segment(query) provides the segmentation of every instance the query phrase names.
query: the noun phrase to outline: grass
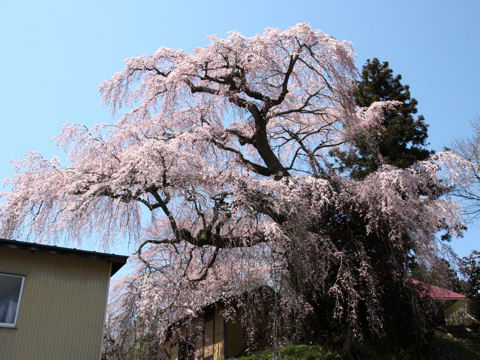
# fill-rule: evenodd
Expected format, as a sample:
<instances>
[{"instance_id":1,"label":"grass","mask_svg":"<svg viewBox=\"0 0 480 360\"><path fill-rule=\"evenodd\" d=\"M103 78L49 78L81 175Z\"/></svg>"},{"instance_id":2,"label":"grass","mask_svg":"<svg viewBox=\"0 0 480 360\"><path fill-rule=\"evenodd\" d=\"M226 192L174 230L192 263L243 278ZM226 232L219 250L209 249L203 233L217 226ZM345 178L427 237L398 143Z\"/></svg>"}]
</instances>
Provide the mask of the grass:
<instances>
[{"instance_id":1,"label":"grass","mask_svg":"<svg viewBox=\"0 0 480 360\"><path fill-rule=\"evenodd\" d=\"M435 336L429 346L424 349L415 351L403 349L386 342L378 343L365 344L361 346L361 351L364 358L370 360L476 360L480 359L480 354L464 345L458 341L440 336Z\"/></svg>"},{"instance_id":2,"label":"grass","mask_svg":"<svg viewBox=\"0 0 480 360\"><path fill-rule=\"evenodd\" d=\"M295 345L280 349L272 353L266 353L249 356L245 357L237 358L237 360L269 360L273 358L275 359L290 360L298 360L296 359L305 360L339 360L342 358L337 354L326 350L322 347L317 345Z\"/></svg>"},{"instance_id":3,"label":"grass","mask_svg":"<svg viewBox=\"0 0 480 360\"><path fill-rule=\"evenodd\" d=\"M365 344L359 347L359 354L361 359L376 360L476 360L480 359L480 354L458 342L458 341L440 336L436 336L428 348L420 352L407 351L391 344L385 342ZM274 352L260 354L239 358L236 360L268 360L272 359L291 360L338 360L347 359L335 352L329 351L318 345L295 345L280 349Z\"/></svg>"}]
</instances>

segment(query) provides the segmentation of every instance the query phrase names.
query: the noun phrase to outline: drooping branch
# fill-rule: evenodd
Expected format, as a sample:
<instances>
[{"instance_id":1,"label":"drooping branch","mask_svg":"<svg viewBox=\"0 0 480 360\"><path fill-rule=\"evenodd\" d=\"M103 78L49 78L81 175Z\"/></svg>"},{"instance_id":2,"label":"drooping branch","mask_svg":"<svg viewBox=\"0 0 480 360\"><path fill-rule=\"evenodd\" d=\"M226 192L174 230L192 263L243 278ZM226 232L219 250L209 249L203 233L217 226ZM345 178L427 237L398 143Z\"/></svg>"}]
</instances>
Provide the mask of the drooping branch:
<instances>
[{"instance_id":1,"label":"drooping branch","mask_svg":"<svg viewBox=\"0 0 480 360\"><path fill-rule=\"evenodd\" d=\"M226 39L212 38L211 44L190 52L161 48L152 55L128 59L125 69L100 86L105 100L115 111L124 106L129 107L113 126L98 125L89 130L73 125L66 125L58 141L69 153L69 168L62 168L56 158L49 161L33 153L17 164L17 171L7 184L11 189L0 204L0 229L4 235L21 235L26 228L41 239L86 238L93 234L108 244L128 236L139 244L137 252L142 274L147 274L131 291L161 289L132 316L133 321L169 318L175 321L187 311L192 314L202 308L201 300L236 292L239 282L245 286L271 284L282 289L282 311L292 311L284 319L300 319L318 311L329 311L328 316L349 330L362 328L362 322L379 329L382 323L377 297L387 292L374 272L403 277L405 253L411 251L427 259L438 252L435 234L443 229L459 234L462 228L455 203L441 196L450 191L437 174L444 169L433 160L418 163L412 168L400 169L384 165L363 180L354 180L337 174L329 151L337 147L344 151L358 134L381 135L386 103L376 103L366 108L355 109L351 97L356 74L351 46L300 23L288 30L268 29L264 34L249 38L235 32ZM145 309L150 309L149 317L144 317Z\"/></svg>"}]
</instances>

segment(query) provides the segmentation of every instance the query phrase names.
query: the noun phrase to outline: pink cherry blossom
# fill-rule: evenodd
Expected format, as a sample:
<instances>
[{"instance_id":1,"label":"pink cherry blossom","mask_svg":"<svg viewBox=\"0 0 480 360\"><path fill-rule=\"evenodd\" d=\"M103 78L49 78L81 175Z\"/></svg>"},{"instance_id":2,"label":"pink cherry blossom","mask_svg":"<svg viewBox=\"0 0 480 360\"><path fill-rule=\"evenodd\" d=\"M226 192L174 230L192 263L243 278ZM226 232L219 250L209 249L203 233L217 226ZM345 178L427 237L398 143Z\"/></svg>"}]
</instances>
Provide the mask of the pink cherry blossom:
<instances>
[{"instance_id":1,"label":"pink cherry blossom","mask_svg":"<svg viewBox=\"0 0 480 360\"><path fill-rule=\"evenodd\" d=\"M286 30L271 29L250 38L234 31L226 40L212 36L210 45L187 52L160 47L153 55L126 59L125 68L100 85L104 103L120 115L115 122L88 127L66 123L56 141L68 154L68 164L60 165L57 159L48 160L33 152L15 164L15 173L6 183L10 190L2 194L5 200L0 205L0 227L3 237L27 237L55 241L66 237L78 241L94 237L107 246L128 237L138 245L137 271L120 285L113 317L127 325L139 320L162 340L169 323L199 311L207 302L230 298L259 285L269 285L282 296L278 303L283 313L305 318L327 296L334 302L333 317L354 329L360 329L359 306L364 306L370 327L381 332L382 322L378 275L374 271L369 250L359 237L380 238L383 246L400 251L413 251L426 262L437 255L441 247L435 235L441 229L457 235L462 228L457 204L447 197L449 188L440 176L456 173L463 165L446 152L405 170L384 165L361 182L337 175L330 151L351 145L358 132L370 135L373 148L382 134L382 108L397 106L396 102L376 102L368 108L356 108L351 97L357 73L352 45L313 29L307 24L298 24ZM447 172L441 163L453 165Z\"/></svg>"}]
</instances>

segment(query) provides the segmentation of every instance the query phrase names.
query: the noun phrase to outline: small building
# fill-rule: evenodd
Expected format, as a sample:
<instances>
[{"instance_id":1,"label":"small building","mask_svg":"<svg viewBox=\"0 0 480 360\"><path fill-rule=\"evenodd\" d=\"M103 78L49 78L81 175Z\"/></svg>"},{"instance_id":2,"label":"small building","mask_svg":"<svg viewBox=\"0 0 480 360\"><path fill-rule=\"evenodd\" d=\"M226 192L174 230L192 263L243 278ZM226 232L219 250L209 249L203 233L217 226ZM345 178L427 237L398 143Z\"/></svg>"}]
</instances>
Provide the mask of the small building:
<instances>
[{"instance_id":1,"label":"small building","mask_svg":"<svg viewBox=\"0 0 480 360\"><path fill-rule=\"evenodd\" d=\"M446 320L453 315L456 311L469 302L468 297L462 294L450 290L444 289L430 284L429 292L429 296L433 299L441 302L444 306L444 312Z\"/></svg>"},{"instance_id":2,"label":"small building","mask_svg":"<svg viewBox=\"0 0 480 360\"><path fill-rule=\"evenodd\" d=\"M183 329L182 334L183 339L179 339L176 335L163 346L163 355L164 359L173 360L192 360L196 359L213 360L221 360L240 355L243 349L243 336L242 329L239 322L226 322L221 312L221 307L212 305L211 309L207 310L202 316L196 319L196 324L187 330ZM199 331L193 332L191 328L199 328Z\"/></svg>"},{"instance_id":3,"label":"small building","mask_svg":"<svg viewBox=\"0 0 480 360\"><path fill-rule=\"evenodd\" d=\"M0 359L5 360L99 360L101 356L104 326L110 278L114 274L126 263L127 257L123 256L10 240L0 239Z\"/></svg>"},{"instance_id":4,"label":"small building","mask_svg":"<svg viewBox=\"0 0 480 360\"><path fill-rule=\"evenodd\" d=\"M420 296L427 296L438 302L442 304L445 318L446 322L448 323L450 317L455 314L456 311L468 304L469 300L468 297L462 294L446 289L433 285L428 284L418 280L412 279L413 283L421 288Z\"/></svg>"},{"instance_id":5,"label":"small building","mask_svg":"<svg viewBox=\"0 0 480 360\"><path fill-rule=\"evenodd\" d=\"M200 310L200 315L185 322L183 318L170 326L168 340L161 347L161 358L165 360L223 360L244 355L247 348L247 337L245 324L241 320L240 311L235 304L241 297L244 302L243 306L256 312L256 316L252 317L250 326L255 330L248 335L253 341L258 350L267 348L269 337L269 318L274 292L269 286L264 286L242 293L236 297L206 305ZM223 312L227 306L233 311L233 315L226 319Z\"/></svg>"}]
</instances>

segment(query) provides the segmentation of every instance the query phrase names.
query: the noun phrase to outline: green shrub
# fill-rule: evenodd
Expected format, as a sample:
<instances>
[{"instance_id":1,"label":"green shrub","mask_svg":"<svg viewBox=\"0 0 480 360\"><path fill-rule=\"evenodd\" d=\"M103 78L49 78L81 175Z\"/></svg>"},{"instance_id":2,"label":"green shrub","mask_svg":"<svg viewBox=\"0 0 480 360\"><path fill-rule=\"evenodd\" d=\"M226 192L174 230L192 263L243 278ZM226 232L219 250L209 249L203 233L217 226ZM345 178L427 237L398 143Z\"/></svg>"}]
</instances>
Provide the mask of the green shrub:
<instances>
[{"instance_id":1,"label":"green shrub","mask_svg":"<svg viewBox=\"0 0 480 360\"><path fill-rule=\"evenodd\" d=\"M386 341L371 342L358 347L360 359L377 360L476 360L480 359L480 354L463 345L457 341L435 336L429 345L422 350L405 349ZM237 358L237 360L335 360L350 359L350 357L342 357L337 353L326 350L324 347L316 345L296 345L283 348L271 353L266 353Z\"/></svg>"},{"instance_id":2,"label":"green shrub","mask_svg":"<svg viewBox=\"0 0 480 360\"><path fill-rule=\"evenodd\" d=\"M238 360L268 360L272 359L293 360L339 360L342 358L337 354L326 350L322 347L317 345L295 345L280 349L272 353L267 353L238 358Z\"/></svg>"},{"instance_id":3,"label":"green shrub","mask_svg":"<svg viewBox=\"0 0 480 360\"><path fill-rule=\"evenodd\" d=\"M364 359L373 360L476 360L480 359L480 354L474 351L457 341L438 336L434 336L428 345L421 349L405 349L393 343L385 341L373 342L361 345L360 348Z\"/></svg>"}]
</instances>

